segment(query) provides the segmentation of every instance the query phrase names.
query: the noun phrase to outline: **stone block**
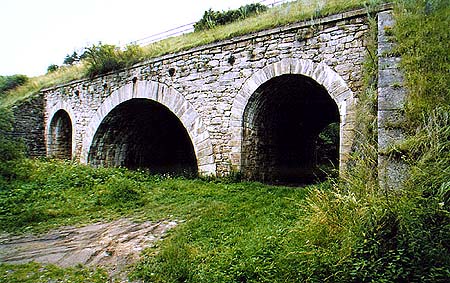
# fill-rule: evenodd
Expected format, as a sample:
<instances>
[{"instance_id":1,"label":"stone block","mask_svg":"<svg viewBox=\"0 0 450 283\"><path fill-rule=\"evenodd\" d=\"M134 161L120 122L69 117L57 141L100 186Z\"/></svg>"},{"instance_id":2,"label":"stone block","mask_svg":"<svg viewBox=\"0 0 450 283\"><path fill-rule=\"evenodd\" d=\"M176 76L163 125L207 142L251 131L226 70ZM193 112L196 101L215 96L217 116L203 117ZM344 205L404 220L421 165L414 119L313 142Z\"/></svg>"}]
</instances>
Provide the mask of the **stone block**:
<instances>
[{"instance_id":1,"label":"stone block","mask_svg":"<svg viewBox=\"0 0 450 283\"><path fill-rule=\"evenodd\" d=\"M394 84L387 86L378 88L378 110L400 110L404 109L406 101L407 93L406 89L403 87L398 87ZM400 83L396 81L396 84Z\"/></svg>"},{"instance_id":2,"label":"stone block","mask_svg":"<svg viewBox=\"0 0 450 283\"><path fill-rule=\"evenodd\" d=\"M396 190L401 188L404 184L409 175L410 168L403 160L386 156L379 156L378 161L378 175L379 179L380 187L389 190Z\"/></svg>"},{"instance_id":3,"label":"stone block","mask_svg":"<svg viewBox=\"0 0 450 283\"><path fill-rule=\"evenodd\" d=\"M378 128L378 146L379 152L384 152L386 151L393 146L400 143L404 141L406 137L403 129L399 128L388 128L380 127L382 128Z\"/></svg>"},{"instance_id":4,"label":"stone block","mask_svg":"<svg viewBox=\"0 0 450 283\"><path fill-rule=\"evenodd\" d=\"M405 115L404 110L400 109L394 109L392 110L379 110L377 115L378 117L378 127L389 128L398 128L405 124L406 123L406 119Z\"/></svg>"}]
</instances>

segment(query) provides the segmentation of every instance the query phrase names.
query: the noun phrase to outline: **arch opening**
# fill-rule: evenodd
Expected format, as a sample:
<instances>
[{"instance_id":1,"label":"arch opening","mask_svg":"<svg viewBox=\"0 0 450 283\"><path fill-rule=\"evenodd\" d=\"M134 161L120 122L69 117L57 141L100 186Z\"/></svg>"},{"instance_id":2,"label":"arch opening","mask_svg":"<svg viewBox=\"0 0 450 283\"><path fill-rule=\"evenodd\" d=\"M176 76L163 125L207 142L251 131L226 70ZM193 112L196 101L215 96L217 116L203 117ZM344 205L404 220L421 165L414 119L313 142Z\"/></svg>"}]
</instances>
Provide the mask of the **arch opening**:
<instances>
[{"instance_id":1,"label":"arch opening","mask_svg":"<svg viewBox=\"0 0 450 283\"><path fill-rule=\"evenodd\" d=\"M51 121L48 136L48 154L50 157L62 159L72 159L72 122L68 113L64 110L60 109L54 115Z\"/></svg>"},{"instance_id":2,"label":"arch opening","mask_svg":"<svg viewBox=\"0 0 450 283\"><path fill-rule=\"evenodd\" d=\"M298 74L284 74L270 79L258 87L249 99L243 113L243 124L241 170L246 178L270 183L293 184L308 184L321 181L332 172L337 172L339 161L339 124L340 118L338 106L324 87L309 77Z\"/></svg>"},{"instance_id":3,"label":"arch opening","mask_svg":"<svg viewBox=\"0 0 450 283\"><path fill-rule=\"evenodd\" d=\"M197 162L192 142L185 128L176 115L163 105L150 99L136 98L124 102L113 108L103 120L95 133L88 155L88 163L94 166L103 166L112 167L121 166L131 169L146 169L155 174L171 174L189 176L198 175Z\"/></svg>"}]
</instances>

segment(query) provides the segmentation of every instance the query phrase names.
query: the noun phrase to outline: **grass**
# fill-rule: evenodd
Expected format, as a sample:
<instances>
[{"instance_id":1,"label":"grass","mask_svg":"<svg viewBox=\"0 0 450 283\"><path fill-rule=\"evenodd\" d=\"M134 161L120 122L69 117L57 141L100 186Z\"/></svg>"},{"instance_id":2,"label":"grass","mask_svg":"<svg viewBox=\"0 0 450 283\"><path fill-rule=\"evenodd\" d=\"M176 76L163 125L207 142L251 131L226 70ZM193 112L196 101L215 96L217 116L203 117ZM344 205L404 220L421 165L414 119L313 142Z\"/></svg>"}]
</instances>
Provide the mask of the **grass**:
<instances>
[{"instance_id":1,"label":"grass","mask_svg":"<svg viewBox=\"0 0 450 283\"><path fill-rule=\"evenodd\" d=\"M148 57L153 58L166 54L173 53L214 42L250 33L284 25L295 22L312 19L356 8L374 6L387 1L375 0L371 1L361 0L333 0L327 1L307 0L305 1L296 1L272 8L265 13L223 26L218 26L211 30L192 33L167 39L144 47Z\"/></svg>"},{"instance_id":2,"label":"grass","mask_svg":"<svg viewBox=\"0 0 450 283\"><path fill-rule=\"evenodd\" d=\"M56 85L66 83L74 80L83 78L85 75L86 66L82 64L68 67L61 67L56 71L40 76L30 78L30 79L27 83L8 92L4 95L0 97L0 107L9 107L13 105L18 102L28 98L38 93L42 89Z\"/></svg>"},{"instance_id":3,"label":"grass","mask_svg":"<svg viewBox=\"0 0 450 283\"><path fill-rule=\"evenodd\" d=\"M312 19L356 8L365 7L369 9L381 3L389 2L385 0L329 0L325 1L315 0L303 0L287 3L273 8L264 13L224 26L219 26L210 30L191 33L166 39L143 47L143 58L149 59L158 57L167 54L174 53L210 43L262 30L284 25L295 22ZM88 77L88 67L84 64L64 67L55 72L33 78L25 85L15 90L9 92L4 97L0 97L0 105L7 107L12 105L38 92L42 89L48 87L69 82L73 80Z\"/></svg>"},{"instance_id":4,"label":"grass","mask_svg":"<svg viewBox=\"0 0 450 283\"><path fill-rule=\"evenodd\" d=\"M448 84L449 52L447 47L449 7L448 0L426 1L408 1L398 0L395 5L397 24L392 30L393 37L399 45L397 52L402 56L402 65L409 91L407 115L410 137L401 148L403 157L411 166L410 177L405 187L395 191L380 191L376 174L376 148L371 146L376 139L376 60L369 56L365 66L365 90L361 93L357 132L359 138L349 171L338 181L333 181L306 188L271 187L257 183L234 183L211 180L189 180L165 178L121 169L94 169L78 165L44 161L27 161L16 163L16 172L22 172L6 182L1 193L0 226L7 231L43 231L59 225L85 223L99 219L111 219L131 215L138 219L152 219L173 218L187 220L171 232L170 236L157 247L146 250L130 277L148 282L447 282L450 277L449 241L450 237L450 128ZM29 276L42 275L39 269ZM374 54L373 38L369 53Z\"/></svg>"},{"instance_id":5,"label":"grass","mask_svg":"<svg viewBox=\"0 0 450 283\"><path fill-rule=\"evenodd\" d=\"M277 188L255 183L226 184L197 180L174 179L157 176L150 176L143 172L135 172L122 169L96 169L81 165L52 161L28 161L24 160L15 170L31 172L25 176L20 176L15 180L8 183L5 188L0 191L0 225L4 231L16 232L31 231L43 231L63 225L78 224L98 220L107 220L130 215L138 218L142 217L146 219L157 220L169 218L186 219L199 217L204 214L204 209L213 206L239 210L246 206L245 199L254 205L270 205L271 201L290 202L283 198L291 198L294 203L301 200L306 190L287 188ZM266 199L268 195L277 198L272 200Z\"/></svg>"},{"instance_id":6,"label":"grass","mask_svg":"<svg viewBox=\"0 0 450 283\"><path fill-rule=\"evenodd\" d=\"M95 283L101 283L108 282L108 277L106 273L100 269L95 270L86 268L80 266L72 268L62 268L52 265L42 265L34 262L21 265L12 265L0 263L0 282L7 283L14 283L19 282L24 283L47 282L61 282L82 283L86 282Z\"/></svg>"},{"instance_id":7,"label":"grass","mask_svg":"<svg viewBox=\"0 0 450 283\"><path fill-rule=\"evenodd\" d=\"M274 281L283 272L284 250L292 244L287 243L290 234L303 214L302 204L310 188L275 187L252 182L235 183L213 179L199 180L189 180L159 176L151 176L144 172L135 172L124 169L94 169L86 166L54 161L24 160L16 170L30 172L22 176L18 176L0 191L0 226L2 230L15 233L30 232L41 232L63 225L77 225L100 220L105 221L127 216L138 220L152 220L171 219L184 220L172 234L162 248L147 250L141 263L135 269L133 277L164 282L170 278L191 278L192 282L228 282L237 278L256 278L262 282ZM327 182L320 187L329 187ZM154 253L160 254L155 258Z\"/></svg>"},{"instance_id":8,"label":"grass","mask_svg":"<svg viewBox=\"0 0 450 283\"><path fill-rule=\"evenodd\" d=\"M416 129L418 125L422 123L422 116L427 113L431 113L437 106L446 106L450 105L450 38L448 24L450 21L450 0L427 1L421 0L416 3L409 1L400 1L395 11L398 24L393 29L393 34L398 44L396 52L402 56L401 66L404 71L409 98L407 108L407 113L410 119L411 129Z\"/></svg>"}]
</instances>

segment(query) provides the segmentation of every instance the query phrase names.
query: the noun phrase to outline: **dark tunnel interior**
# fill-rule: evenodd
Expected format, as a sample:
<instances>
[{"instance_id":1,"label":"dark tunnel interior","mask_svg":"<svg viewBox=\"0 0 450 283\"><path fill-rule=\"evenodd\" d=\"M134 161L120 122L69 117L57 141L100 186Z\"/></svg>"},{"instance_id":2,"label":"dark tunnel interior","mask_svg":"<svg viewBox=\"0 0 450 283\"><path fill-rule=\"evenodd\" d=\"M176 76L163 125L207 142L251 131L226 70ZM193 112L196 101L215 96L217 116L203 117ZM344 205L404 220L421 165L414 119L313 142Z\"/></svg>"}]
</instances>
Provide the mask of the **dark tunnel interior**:
<instances>
[{"instance_id":1,"label":"dark tunnel interior","mask_svg":"<svg viewBox=\"0 0 450 283\"><path fill-rule=\"evenodd\" d=\"M312 79L301 75L283 75L271 79L259 87L250 98L244 112L243 127L242 160L242 168L243 174L246 178L270 183L303 184L310 184L321 180L338 166L339 132L339 114L338 107L325 88Z\"/></svg>"},{"instance_id":2,"label":"dark tunnel interior","mask_svg":"<svg viewBox=\"0 0 450 283\"><path fill-rule=\"evenodd\" d=\"M58 110L55 114L50 124L49 141L49 150L48 155L54 158L65 159L72 159L72 123L70 118L67 112L63 110Z\"/></svg>"},{"instance_id":3,"label":"dark tunnel interior","mask_svg":"<svg viewBox=\"0 0 450 283\"><path fill-rule=\"evenodd\" d=\"M192 143L186 130L179 119L167 108L161 104L147 99L131 99L117 106L104 118L95 135L89 153L88 162L95 166L119 166L134 169L145 169L155 174L168 174L192 176L197 174L197 163Z\"/></svg>"}]
</instances>

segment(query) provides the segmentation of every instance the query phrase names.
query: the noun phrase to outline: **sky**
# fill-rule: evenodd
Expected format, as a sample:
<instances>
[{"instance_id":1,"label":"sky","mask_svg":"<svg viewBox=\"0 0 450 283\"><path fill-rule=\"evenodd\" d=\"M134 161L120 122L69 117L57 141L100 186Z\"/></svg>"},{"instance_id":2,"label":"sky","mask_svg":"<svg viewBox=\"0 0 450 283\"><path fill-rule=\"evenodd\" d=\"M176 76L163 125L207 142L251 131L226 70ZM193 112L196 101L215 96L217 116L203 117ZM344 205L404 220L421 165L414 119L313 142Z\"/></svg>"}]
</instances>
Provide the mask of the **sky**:
<instances>
[{"instance_id":1,"label":"sky","mask_svg":"<svg viewBox=\"0 0 450 283\"><path fill-rule=\"evenodd\" d=\"M49 65L54 64L61 65L66 55L83 48L101 42L105 44L123 45L179 26L197 21L201 18L206 9L225 10L237 8L243 5L258 2L260 0L0 0L0 75L24 74L31 77L45 74ZM263 3L268 4L275 1L270 0Z\"/></svg>"}]
</instances>

